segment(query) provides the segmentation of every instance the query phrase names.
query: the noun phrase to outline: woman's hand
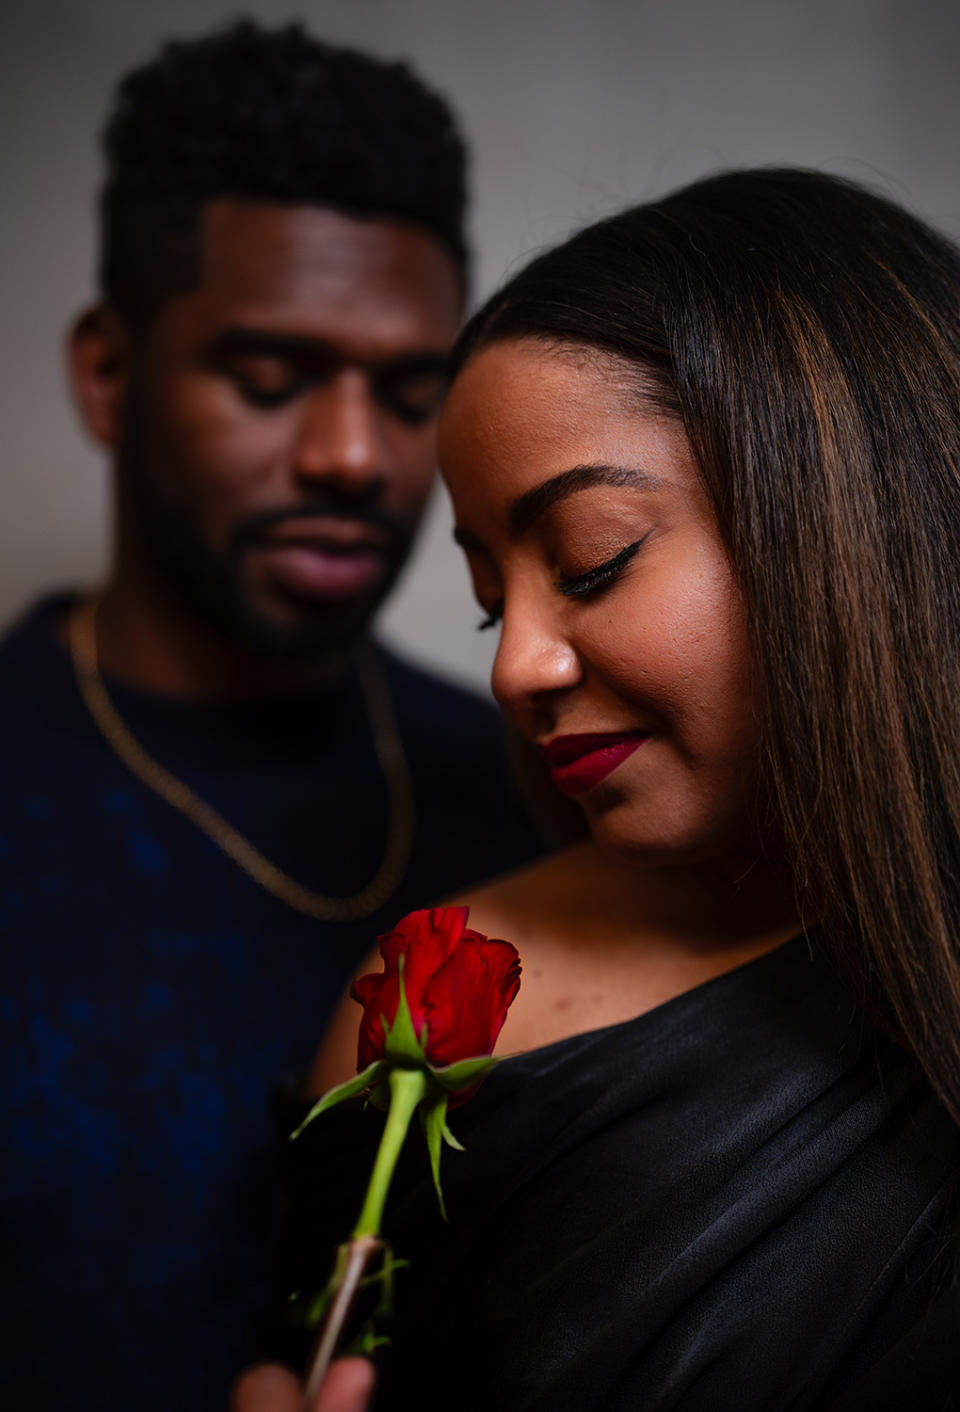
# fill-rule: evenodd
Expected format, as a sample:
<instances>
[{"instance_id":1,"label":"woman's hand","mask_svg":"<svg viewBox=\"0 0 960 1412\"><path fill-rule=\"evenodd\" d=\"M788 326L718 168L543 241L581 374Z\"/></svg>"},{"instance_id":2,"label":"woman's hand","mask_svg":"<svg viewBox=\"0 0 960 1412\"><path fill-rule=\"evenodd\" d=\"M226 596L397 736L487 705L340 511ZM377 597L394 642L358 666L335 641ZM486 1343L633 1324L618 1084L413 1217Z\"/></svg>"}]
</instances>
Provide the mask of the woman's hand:
<instances>
[{"instance_id":1,"label":"woman's hand","mask_svg":"<svg viewBox=\"0 0 960 1412\"><path fill-rule=\"evenodd\" d=\"M252 1369L241 1377L234 1388L231 1401L231 1412L303 1412L303 1386L293 1373L279 1365L265 1364ZM375 1379L374 1367L366 1358L346 1357L333 1362L309 1412L367 1412L371 1405Z\"/></svg>"}]
</instances>

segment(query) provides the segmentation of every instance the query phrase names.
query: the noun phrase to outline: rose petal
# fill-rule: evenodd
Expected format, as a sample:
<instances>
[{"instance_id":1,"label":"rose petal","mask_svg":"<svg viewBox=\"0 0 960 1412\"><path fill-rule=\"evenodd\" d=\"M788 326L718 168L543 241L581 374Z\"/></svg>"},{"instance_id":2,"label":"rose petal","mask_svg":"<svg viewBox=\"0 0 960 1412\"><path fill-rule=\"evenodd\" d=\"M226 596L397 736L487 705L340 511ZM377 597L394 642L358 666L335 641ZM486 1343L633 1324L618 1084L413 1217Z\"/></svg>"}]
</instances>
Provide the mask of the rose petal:
<instances>
[{"instance_id":1,"label":"rose petal","mask_svg":"<svg viewBox=\"0 0 960 1412\"><path fill-rule=\"evenodd\" d=\"M384 962L384 972L361 976L352 987L352 995L364 1008L358 1043L358 1058L361 1069L382 1056L385 1040L383 1019L392 1025L399 1002L400 966L402 958L404 990L416 1035L427 1029L427 1060L438 1067L491 1052L520 982L519 956L510 942L488 938L466 926L470 910L465 907L422 909L405 916L392 931L379 937L379 949Z\"/></svg>"}]
</instances>

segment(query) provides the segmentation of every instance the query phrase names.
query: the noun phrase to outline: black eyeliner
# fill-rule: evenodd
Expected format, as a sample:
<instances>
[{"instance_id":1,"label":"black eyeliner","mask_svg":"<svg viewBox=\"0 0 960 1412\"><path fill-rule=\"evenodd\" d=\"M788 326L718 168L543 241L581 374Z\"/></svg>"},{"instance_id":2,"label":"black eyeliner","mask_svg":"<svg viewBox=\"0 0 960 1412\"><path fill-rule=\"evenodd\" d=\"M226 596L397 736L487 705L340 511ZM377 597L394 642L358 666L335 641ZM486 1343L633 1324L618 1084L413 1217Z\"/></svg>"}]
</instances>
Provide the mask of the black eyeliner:
<instances>
[{"instance_id":1,"label":"black eyeliner","mask_svg":"<svg viewBox=\"0 0 960 1412\"><path fill-rule=\"evenodd\" d=\"M610 582L629 563L645 540L646 535L619 551L610 559L583 574L576 575L558 574L555 587L564 595L573 597L588 594Z\"/></svg>"},{"instance_id":2,"label":"black eyeliner","mask_svg":"<svg viewBox=\"0 0 960 1412\"><path fill-rule=\"evenodd\" d=\"M482 631L495 627L500 621L502 617L504 603L503 599L499 599L494 605L492 609L476 626L478 631Z\"/></svg>"}]
</instances>

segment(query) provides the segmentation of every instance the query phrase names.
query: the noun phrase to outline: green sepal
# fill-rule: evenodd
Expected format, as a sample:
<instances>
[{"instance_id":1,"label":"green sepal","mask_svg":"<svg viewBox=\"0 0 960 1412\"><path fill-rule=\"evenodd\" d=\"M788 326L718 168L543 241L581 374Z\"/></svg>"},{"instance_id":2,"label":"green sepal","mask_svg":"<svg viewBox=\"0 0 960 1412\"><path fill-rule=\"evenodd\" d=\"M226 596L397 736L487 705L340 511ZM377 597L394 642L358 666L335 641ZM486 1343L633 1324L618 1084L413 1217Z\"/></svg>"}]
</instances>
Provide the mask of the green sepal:
<instances>
[{"instance_id":1,"label":"green sepal","mask_svg":"<svg viewBox=\"0 0 960 1412\"><path fill-rule=\"evenodd\" d=\"M319 1293L307 1304L303 1314L303 1321L308 1328L314 1329L319 1325L329 1306L333 1295L332 1289L328 1288Z\"/></svg>"},{"instance_id":2,"label":"green sepal","mask_svg":"<svg viewBox=\"0 0 960 1412\"><path fill-rule=\"evenodd\" d=\"M389 1111L391 1100L390 1075L399 1066L387 1058L375 1062L382 1066L381 1072L375 1085L370 1091L367 1098L368 1103L385 1114Z\"/></svg>"},{"instance_id":3,"label":"green sepal","mask_svg":"<svg viewBox=\"0 0 960 1412\"><path fill-rule=\"evenodd\" d=\"M383 1058L375 1061L360 1073L343 1083L329 1090L315 1103L299 1126L290 1135L291 1141L297 1138L314 1119L334 1106L357 1095L367 1089L377 1086L387 1066Z\"/></svg>"},{"instance_id":4,"label":"green sepal","mask_svg":"<svg viewBox=\"0 0 960 1412\"><path fill-rule=\"evenodd\" d=\"M443 1138L447 1145L457 1151L463 1152L466 1150L445 1123L443 1129Z\"/></svg>"},{"instance_id":5,"label":"green sepal","mask_svg":"<svg viewBox=\"0 0 960 1412\"><path fill-rule=\"evenodd\" d=\"M352 1343L338 1351L337 1357L350 1356L363 1356L371 1359L378 1349L390 1346L392 1338L385 1334L377 1334L373 1329L368 1327L363 1330Z\"/></svg>"},{"instance_id":6,"label":"green sepal","mask_svg":"<svg viewBox=\"0 0 960 1412\"><path fill-rule=\"evenodd\" d=\"M379 1284L392 1291L392 1277L396 1271L410 1268L412 1262L405 1258L395 1258L391 1256L386 1259L381 1271L375 1274L364 1276L360 1281L360 1287L364 1288ZM385 1242L385 1250L389 1248Z\"/></svg>"},{"instance_id":7,"label":"green sepal","mask_svg":"<svg viewBox=\"0 0 960 1412\"><path fill-rule=\"evenodd\" d=\"M392 1025L388 1024L386 1018L381 1016L385 1040L383 1053L386 1060L398 1060L412 1067L427 1068L425 1047L426 1037L426 1026L421 1040L416 1034L405 992L403 977L405 956L400 955L398 966L398 983L399 995L397 1007Z\"/></svg>"},{"instance_id":8,"label":"green sepal","mask_svg":"<svg viewBox=\"0 0 960 1412\"><path fill-rule=\"evenodd\" d=\"M449 1092L457 1092L472 1086L486 1076L495 1065L501 1061L493 1054L458 1061L444 1067L431 1067L430 1071L433 1079Z\"/></svg>"},{"instance_id":9,"label":"green sepal","mask_svg":"<svg viewBox=\"0 0 960 1412\"><path fill-rule=\"evenodd\" d=\"M448 1099L446 1092L433 1090L424 1101L421 1111L421 1119L428 1150L432 1177L443 1219L448 1220L439 1175L442 1144L447 1133L446 1118Z\"/></svg>"}]
</instances>

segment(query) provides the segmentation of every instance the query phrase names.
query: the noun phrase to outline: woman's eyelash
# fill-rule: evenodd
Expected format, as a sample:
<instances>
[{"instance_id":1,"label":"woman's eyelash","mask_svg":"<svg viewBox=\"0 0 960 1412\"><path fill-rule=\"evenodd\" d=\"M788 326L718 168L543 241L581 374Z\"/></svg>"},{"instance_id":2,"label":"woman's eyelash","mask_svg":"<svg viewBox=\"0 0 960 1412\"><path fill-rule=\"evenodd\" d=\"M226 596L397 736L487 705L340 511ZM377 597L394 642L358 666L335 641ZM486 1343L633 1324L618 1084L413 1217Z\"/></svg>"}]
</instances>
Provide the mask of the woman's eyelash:
<instances>
[{"instance_id":1,"label":"woman's eyelash","mask_svg":"<svg viewBox=\"0 0 960 1412\"><path fill-rule=\"evenodd\" d=\"M502 598L495 603L490 611L486 615L477 625L477 630L481 631L495 627L501 621L504 604Z\"/></svg>"},{"instance_id":2,"label":"woman's eyelash","mask_svg":"<svg viewBox=\"0 0 960 1412\"><path fill-rule=\"evenodd\" d=\"M646 535L627 546L607 561L582 574L574 575L558 574L556 585L560 592L568 596L587 595L613 580L635 555L645 540ZM495 627L502 620L504 601L500 599L477 625L477 630L481 631Z\"/></svg>"},{"instance_id":3,"label":"woman's eyelash","mask_svg":"<svg viewBox=\"0 0 960 1412\"><path fill-rule=\"evenodd\" d=\"M555 587L563 594L570 597L586 595L603 586L615 578L634 556L645 540L645 535L620 551L607 561L581 574L576 575L558 574Z\"/></svg>"}]
</instances>

